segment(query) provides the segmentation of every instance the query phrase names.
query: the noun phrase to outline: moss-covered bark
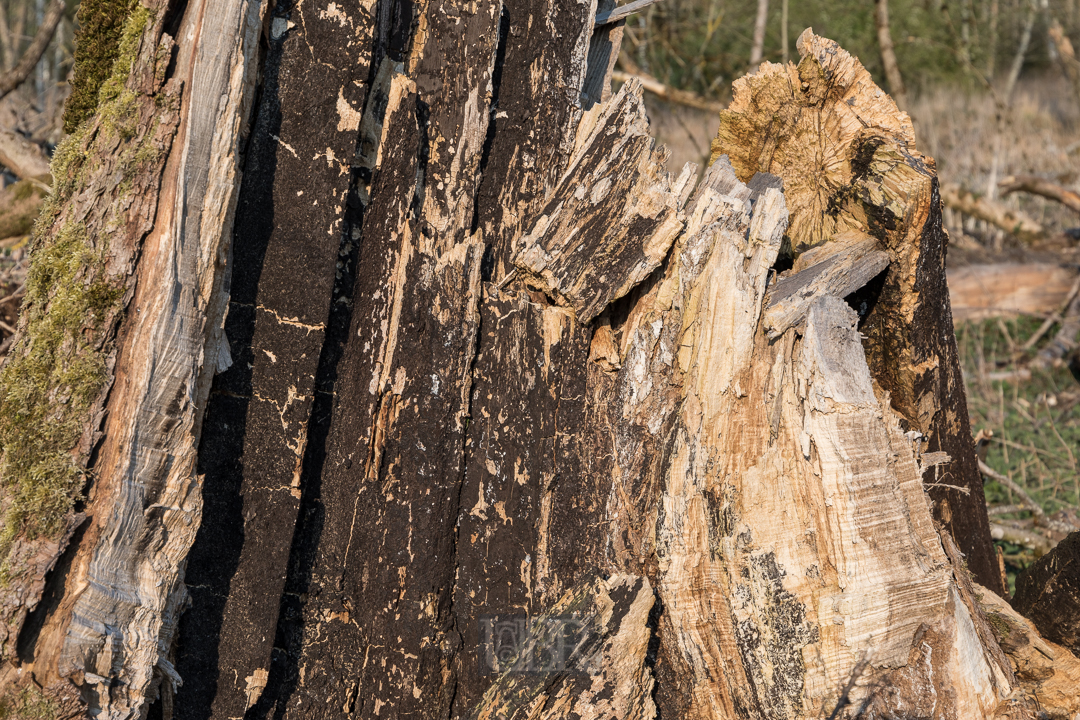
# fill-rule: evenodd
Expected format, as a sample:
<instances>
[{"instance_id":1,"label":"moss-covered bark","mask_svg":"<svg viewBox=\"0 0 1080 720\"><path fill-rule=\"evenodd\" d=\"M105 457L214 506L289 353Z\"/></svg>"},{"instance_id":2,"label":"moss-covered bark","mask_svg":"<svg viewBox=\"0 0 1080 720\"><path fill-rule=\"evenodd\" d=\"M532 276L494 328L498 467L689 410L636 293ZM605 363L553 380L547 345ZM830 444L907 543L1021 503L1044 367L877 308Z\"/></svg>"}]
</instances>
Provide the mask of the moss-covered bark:
<instances>
[{"instance_id":1,"label":"moss-covered bark","mask_svg":"<svg viewBox=\"0 0 1080 720\"><path fill-rule=\"evenodd\" d=\"M98 106L100 88L113 73L114 63L120 53L120 43L127 18L134 4L133 0L82 0L77 16L79 28L76 32L75 63L73 71L72 90L65 108L64 127L66 133L73 133L80 124L94 113Z\"/></svg>"},{"instance_id":2,"label":"moss-covered bark","mask_svg":"<svg viewBox=\"0 0 1080 720\"><path fill-rule=\"evenodd\" d=\"M97 123L79 125L58 149L53 160L54 192L46 199L35 229L20 336L0 374L0 487L3 491L3 521L0 533L0 583L6 584L20 569L12 567L8 553L16 537L54 537L62 532L65 520L85 482L86 447L79 447L92 411L108 380L108 359L114 349L115 328L120 319L126 280L109 272L110 226L122 222L134 176L156 165L155 132L140 132L140 98L128 81L136 51L152 13L139 5L129 16L116 46L111 75L101 86ZM103 223L70 206L73 195L102 180L100 163L89 161L96 149L119 146L109 184L116 178L111 212L107 202L99 210Z\"/></svg>"}]
</instances>

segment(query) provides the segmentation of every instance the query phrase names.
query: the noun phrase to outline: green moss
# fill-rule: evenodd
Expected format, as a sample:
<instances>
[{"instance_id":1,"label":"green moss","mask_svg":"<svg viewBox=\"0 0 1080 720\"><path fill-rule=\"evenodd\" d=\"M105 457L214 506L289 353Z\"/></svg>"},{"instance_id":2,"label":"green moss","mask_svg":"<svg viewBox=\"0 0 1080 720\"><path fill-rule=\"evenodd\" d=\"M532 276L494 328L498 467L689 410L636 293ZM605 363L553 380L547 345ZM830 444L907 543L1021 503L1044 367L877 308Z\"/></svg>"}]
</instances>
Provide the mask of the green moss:
<instances>
[{"instance_id":1,"label":"green moss","mask_svg":"<svg viewBox=\"0 0 1080 720\"><path fill-rule=\"evenodd\" d=\"M153 16L150 10L142 5L137 5L130 10L117 46L117 52L109 77L101 84L98 94L98 106L103 105L117 99L125 90L125 84L132 68L143 32Z\"/></svg>"},{"instance_id":2,"label":"green moss","mask_svg":"<svg viewBox=\"0 0 1080 720\"><path fill-rule=\"evenodd\" d=\"M53 178L53 192L46 197L34 229L35 241L47 233L60 210L70 197L82 178L87 148L83 147L89 127L84 123L73 133L65 137L55 149L50 167Z\"/></svg>"},{"instance_id":3,"label":"green moss","mask_svg":"<svg viewBox=\"0 0 1080 720\"><path fill-rule=\"evenodd\" d=\"M1000 614L995 612L989 612L985 615L996 637L999 641L1009 637L1012 632L1012 628L1008 620Z\"/></svg>"},{"instance_id":4,"label":"green moss","mask_svg":"<svg viewBox=\"0 0 1080 720\"><path fill-rule=\"evenodd\" d=\"M79 496L84 480L84 469L73 451L79 440L88 411L102 389L107 377L104 348L97 346L103 324L119 306L125 287L105 277L105 247L93 248L81 223L64 226L49 245L37 249L28 274L24 311L25 333L0 373L0 446L4 453L0 465L0 477L10 501L0 536L0 556L5 556L16 535L54 535L62 529L63 519ZM0 570L0 579L6 579L11 571L6 562Z\"/></svg>"},{"instance_id":5,"label":"green moss","mask_svg":"<svg viewBox=\"0 0 1080 720\"><path fill-rule=\"evenodd\" d=\"M77 16L79 26L75 39L75 62L73 71L72 90L65 107L64 120L64 131L72 134L81 123L94 114L99 104L99 91L104 83L112 76L115 62L121 52L120 47L126 22L133 6L133 0L82 0Z\"/></svg>"},{"instance_id":6,"label":"green moss","mask_svg":"<svg viewBox=\"0 0 1080 720\"><path fill-rule=\"evenodd\" d=\"M12 564L9 552L16 537L55 537L63 530L65 518L78 500L86 480L85 460L76 450L92 407L108 382L107 359L113 349L111 326L121 311L126 288L123 278L111 278L106 271L109 230L123 219L122 209L89 232L85 224L62 218L62 211L79 189L102 178L101 153L113 156L108 174L119 170L121 177L114 203L131 190L133 178L159 159L152 128L136 141L140 108L144 99L126 87L140 39L154 15L143 6L130 9L113 64L112 76L100 86L97 122L82 122L57 149L52 162L53 192L47 197L35 227L19 337L0 373L0 483L5 501L5 515L0 520L0 585L26 570Z\"/></svg>"},{"instance_id":7,"label":"green moss","mask_svg":"<svg viewBox=\"0 0 1080 720\"><path fill-rule=\"evenodd\" d=\"M58 715L58 709L56 703L47 697L41 691L29 686L16 694L13 693L0 697L0 720L54 720Z\"/></svg>"}]
</instances>

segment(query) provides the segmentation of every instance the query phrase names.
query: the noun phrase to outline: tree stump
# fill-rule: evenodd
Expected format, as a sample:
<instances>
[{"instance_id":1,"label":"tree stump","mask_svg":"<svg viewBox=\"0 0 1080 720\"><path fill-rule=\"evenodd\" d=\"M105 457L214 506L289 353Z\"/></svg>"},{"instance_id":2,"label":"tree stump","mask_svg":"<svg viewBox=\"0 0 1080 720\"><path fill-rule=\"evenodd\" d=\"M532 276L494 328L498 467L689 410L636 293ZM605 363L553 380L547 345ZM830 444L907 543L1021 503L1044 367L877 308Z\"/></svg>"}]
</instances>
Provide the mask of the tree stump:
<instances>
[{"instance_id":1,"label":"tree stump","mask_svg":"<svg viewBox=\"0 0 1080 720\"><path fill-rule=\"evenodd\" d=\"M666 152L651 140L639 83L608 89L619 28L596 24L595 4L547 0L507 5L280 3L270 12L245 0L134 7L96 115L78 128L52 169L60 189L37 231L32 273L39 273L0 391L4 549L1 703L104 718L350 717L569 718L1035 717L1035 692L1045 711L1064 717L1080 712L1071 658L990 597L1001 584L992 559L945 290L945 244L932 161L915 152L909 121L836 43L804 33L800 66L769 66L737 84L709 169L665 173ZM32 431L42 417L66 423L42 445ZM1031 675L1032 647L1059 658ZM1006 642L1002 628L1020 628L1029 643ZM39 372L28 389L16 370Z\"/></svg>"}]
</instances>

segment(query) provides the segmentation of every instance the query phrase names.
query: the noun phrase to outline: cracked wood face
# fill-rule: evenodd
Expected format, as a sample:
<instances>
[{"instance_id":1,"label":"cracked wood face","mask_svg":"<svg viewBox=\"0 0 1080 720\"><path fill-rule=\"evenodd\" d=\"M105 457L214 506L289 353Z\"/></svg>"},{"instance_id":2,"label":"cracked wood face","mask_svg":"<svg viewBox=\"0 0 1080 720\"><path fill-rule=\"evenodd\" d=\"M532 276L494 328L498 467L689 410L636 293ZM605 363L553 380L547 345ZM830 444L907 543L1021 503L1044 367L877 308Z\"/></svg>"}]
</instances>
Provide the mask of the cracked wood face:
<instances>
[{"instance_id":1,"label":"cracked wood face","mask_svg":"<svg viewBox=\"0 0 1080 720\"><path fill-rule=\"evenodd\" d=\"M728 143L699 183L662 172L636 83L610 95L605 85L620 33L593 28L594 5L568 0L522 4L280 3L265 21L261 89L239 183L238 137L250 103L260 8L236 3L229 26L190 2L177 26L206 34L178 54L177 71L188 83L175 148L164 163L158 215L134 269L136 314L126 313L84 532L49 580L50 598L19 636L23 675L105 717L503 718L800 718L827 715L850 680L849 701L879 717L991 718L1005 707L1031 718L1031 692L1058 692L1074 669L1057 674L997 636L949 536L939 534L923 484L966 439L951 373L949 336L943 266L932 167L909 148L910 128L856 62L828 41L804 34L799 69L768 68L746 82L723 126L759 129L762 108L795 124L755 146ZM790 141L816 126L843 161L814 170L820 186L795 176L813 164ZM565 655L535 628L590 628ZM842 197L842 214L818 217L825 196L803 197L811 185ZM800 254L790 272L770 281L787 236ZM159 288L179 286L193 302L169 304ZM494 630L533 629L499 646ZM206 59L231 47L228 68ZM545 673L518 673L526 655Z\"/></svg>"}]
</instances>

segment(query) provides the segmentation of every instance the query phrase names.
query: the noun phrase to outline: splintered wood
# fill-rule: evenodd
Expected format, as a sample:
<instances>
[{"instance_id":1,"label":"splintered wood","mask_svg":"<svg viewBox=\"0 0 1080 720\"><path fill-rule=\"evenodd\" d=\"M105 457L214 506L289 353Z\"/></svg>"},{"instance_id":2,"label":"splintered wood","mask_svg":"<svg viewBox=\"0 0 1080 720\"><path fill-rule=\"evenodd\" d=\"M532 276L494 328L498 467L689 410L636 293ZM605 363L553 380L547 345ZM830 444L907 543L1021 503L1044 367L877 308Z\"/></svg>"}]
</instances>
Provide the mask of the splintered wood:
<instances>
[{"instance_id":1,"label":"splintered wood","mask_svg":"<svg viewBox=\"0 0 1080 720\"><path fill-rule=\"evenodd\" d=\"M631 81L618 94L616 99L584 117L570 166L530 232L521 240L521 250L514 262L529 281L553 295L560 303L572 307L579 321L587 324L606 307L649 276L661 264L682 226L677 211L692 187L693 167L688 165L674 183L664 170L668 153L650 137L639 82Z\"/></svg>"},{"instance_id":2,"label":"splintered wood","mask_svg":"<svg viewBox=\"0 0 1080 720\"><path fill-rule=\"evenodd\" d=\"M941 206L933 161L916 150L911 121L874 82L860 63L836 44L807 30L799 37L800 63L785 66L765 63L757 74L735 81L733 103L722 113L713 158L728 155L738 178L748 183L758 171L780 176L790 217L784 254L793 267L779 278L767 316L774 337L799 317L820 284L830 285L837 296L848 296L860 316L860 330L871 373L908 430L921 433L924 451L946 453L951 459L946 465L923 468L934 504L934 515L954 535L972 571L982 584L1004 593L985 513L982 483L971 439L962 375L956 350L944 267L947 238L942 227ZM842 253L838 249L860 236L875 238L878 247L856 243Z\"/></svg>"}]
</instances>

